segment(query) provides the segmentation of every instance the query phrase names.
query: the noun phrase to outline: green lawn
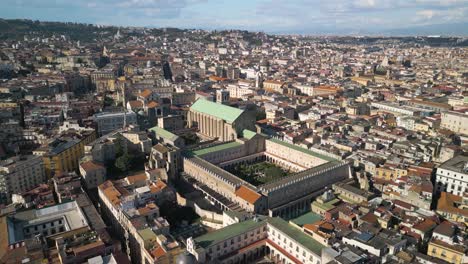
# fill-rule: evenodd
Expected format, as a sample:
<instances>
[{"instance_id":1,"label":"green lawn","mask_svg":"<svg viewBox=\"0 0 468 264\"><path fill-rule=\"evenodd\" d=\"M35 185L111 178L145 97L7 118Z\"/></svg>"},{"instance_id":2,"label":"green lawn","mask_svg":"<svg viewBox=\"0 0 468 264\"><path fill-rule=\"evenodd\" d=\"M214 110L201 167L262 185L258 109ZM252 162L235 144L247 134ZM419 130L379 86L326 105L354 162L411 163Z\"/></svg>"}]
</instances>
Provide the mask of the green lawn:
<instances>
[{"instance_id":1,"label":"green lawn","mask_svg":"<svg viewBox=\"0 0 468 264\"><path fill-rule=\"evenodd\" d=\"M286 171L280 167L272 163L266 162L260 162L262 163L250 164L238 164L233 168L228 170L228 171L242 179L256 186L264 184L270 182L288 175L288 171Z\"/></svg>"}]
</instances>

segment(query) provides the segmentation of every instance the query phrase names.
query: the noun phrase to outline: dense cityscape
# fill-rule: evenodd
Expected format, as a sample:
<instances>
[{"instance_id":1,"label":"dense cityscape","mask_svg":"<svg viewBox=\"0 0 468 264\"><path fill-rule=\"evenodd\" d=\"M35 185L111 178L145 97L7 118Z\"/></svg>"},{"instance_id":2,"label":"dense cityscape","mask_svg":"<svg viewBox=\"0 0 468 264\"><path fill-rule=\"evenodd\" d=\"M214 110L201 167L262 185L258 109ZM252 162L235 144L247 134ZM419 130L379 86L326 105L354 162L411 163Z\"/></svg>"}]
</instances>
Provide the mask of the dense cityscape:
<instances>
[{"instance_id":1,"label":"dense cityscape","mask_svg":"<svg viewBox=\"0 0 468 264\"><path fill-rule=\"evenodd\" d=\"M415 37L278 35L240 30L224 30L99 26L87 24L0 19L0 263L75 263L104 264L121 263L234 264L239 263L326 264L397 263L468 263L468 37L422 36Z\"/></svg>"}]
</instances>

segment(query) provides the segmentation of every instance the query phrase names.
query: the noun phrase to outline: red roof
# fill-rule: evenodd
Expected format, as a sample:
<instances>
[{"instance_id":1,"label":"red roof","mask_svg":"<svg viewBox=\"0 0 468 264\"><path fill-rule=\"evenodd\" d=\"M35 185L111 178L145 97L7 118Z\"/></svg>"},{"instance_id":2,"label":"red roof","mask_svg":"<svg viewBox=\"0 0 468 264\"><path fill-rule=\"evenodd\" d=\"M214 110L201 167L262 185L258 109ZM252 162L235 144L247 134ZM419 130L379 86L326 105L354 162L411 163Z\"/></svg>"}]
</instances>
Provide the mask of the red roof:
<instances>
[{"instance_id":1,"label":"red roof","mask_svg":"<svg viewBox=\"0 0 468 264\"><path fill-rule=\"evenodd\" d=\"M106 168L101 164L93 161L86 161L88 162L81 163L80 166L82 168L87 172L90 171L104 169Z\"/></svg>"},{"instance_id":2,"label":"red roof","mask_svg":"<svg viewBox=\"0 0 468 264\"><path fill-rule=\"evenodd\" d=\"M260 200L261 195L249 188L243 185L237 189L235 193L236 195L237 196L250 203L250 204L254 204L259 198Z\"/></svg>"}]
</instances>

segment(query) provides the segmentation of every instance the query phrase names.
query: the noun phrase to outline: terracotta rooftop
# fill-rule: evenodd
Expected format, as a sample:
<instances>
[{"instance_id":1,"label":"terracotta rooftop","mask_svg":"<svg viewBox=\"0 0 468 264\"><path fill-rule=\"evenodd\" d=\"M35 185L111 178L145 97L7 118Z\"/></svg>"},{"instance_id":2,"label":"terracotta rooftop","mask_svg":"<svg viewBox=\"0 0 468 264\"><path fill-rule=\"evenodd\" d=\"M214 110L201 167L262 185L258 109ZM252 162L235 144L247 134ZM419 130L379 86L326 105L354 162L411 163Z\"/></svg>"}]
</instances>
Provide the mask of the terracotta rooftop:
<instances>
[{"instance_id":1,"label":"terracotta rooftop","mask_svg":"<svg viewBox=\"0 0 468 264\"><path fill-rule=\"evenodd\" d=\"M158 102L152 101L148 103L147 106L149 108L154 108L159 106L159 104L157 103Z\"/></svg>"},{"instance_id":2,"label":"terracotta rooftop","mask_svg":"<svg viewBox=\"0 0 468 264\"><path fill-rule=\"evenodd\" d=\"M419 230L423 232L427 232L435 228L438 225L435 222L429 219L425 219L425 220L421 222L414 225L413 228Z\"/></svg>"},{"instance_id":3,"label":"terracotta rooftop","mask_svg":"<svg viewBox=\"0 0 468 264\"><path fill-rule=\"evenodd\" d=\"M147 180L147 175L143 172L144 173L137 174L130 176L126 177L126 180L128 184L134 184L138 182L145 181Z\"/></svg>"},{"instance_id":4,"label":"terracotta rooftop","mask_svg":"<svg viewBox=\"0 0 468 264\"><path fill-rule=\"evenodd\" d=\"M158 181L150 185L150 189L151 193L154 193L164 190L167 186L163 181L159 180Z\"/></svg>"},{"instance_id":5,"label":"terracotta rooftop","mask_svg":"<svg viewBox=\"0 0 468 264\"><path fill-rule=\"evenodd\" d=\"M120 197L121 197L121 193L115 188L112 182L108 180L99 186L99 187L104 194L107 198L114 206L120 203L121 202Z\"/></svg>"},{"instance_id":6,"label":"terracotta rooftop","mask_svg":"<svg viewBox=\"0 0 468 264\"><path fill-rule=\"evenodd\" d=\"M152 93L152 91L148 89L146 89L142 91L139 95L145 98L148 98Z\"/></svg>"},{"instance_id":7,"label":"terracotta rooftop","mask_svg":"<svg viewBox=\"0 0 468 264\"><path fill-rule=\"evenodd\" d=\"M254 204L259 198L260 200L261 195L249 188L243 185L236 190L235 195L241 198L251 204Z\"/></svg>"},{"instance_id":8,"label":"terracotta rooftop","mask_svg":"<svg viewBox=\"0 0 468 264\"><path fill-rule=\"evenodd\" d=\"M141 108L143 107L143 103L140 101L136 100L132 100L127 103L129 103L131 108L133 109L137 108Z\"/></svg>"},{"instance_id":9,"label":"terracotta rooftop","mask_svg":"<svg viewBox=\"0 0 468 264\"><path fill-rule=\"evenodd\" d=\"M96 170L103 169L105 168L102 164L92 161L88 161L86 162L80 164L80 165L86 172Z\"/></svg>"},{"instance_id":10,"label":"terracotta rooftop","mask_svg":"<svg viewBox=\"0 0 468 264\"><path fill-rule=\"evenodd\" d=\"M462 215L468 217L468 210L456 207L456 204L461 204L462 202L462 198L461 196L457 196L446 192L442 192L438 201L437 206L437 210L440 210L445 211L451 213Z\"/></svg>"}]
</instances>

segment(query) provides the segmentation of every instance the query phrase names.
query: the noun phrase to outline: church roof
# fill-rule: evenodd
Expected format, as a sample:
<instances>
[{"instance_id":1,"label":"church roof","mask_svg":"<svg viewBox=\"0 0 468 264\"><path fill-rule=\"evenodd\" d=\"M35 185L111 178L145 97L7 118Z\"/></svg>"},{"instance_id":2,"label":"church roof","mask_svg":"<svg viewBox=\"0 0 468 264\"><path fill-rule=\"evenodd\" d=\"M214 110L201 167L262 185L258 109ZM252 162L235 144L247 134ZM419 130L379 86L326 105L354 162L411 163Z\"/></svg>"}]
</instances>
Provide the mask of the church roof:
<instances>
[{"instance_id":1,"label":"church roof","mask_svg":"<svg viewBox=\"0 0 468 264\"><path fill-rule=\"evenodd\" d=\"M236 108L217 103L213 102L203 99L199 99L191 106L191 110L195 110L195 111L210 115L224 120L229 123L234 122L243 112L243 110Z\"/></svg>"}]
</instances>

